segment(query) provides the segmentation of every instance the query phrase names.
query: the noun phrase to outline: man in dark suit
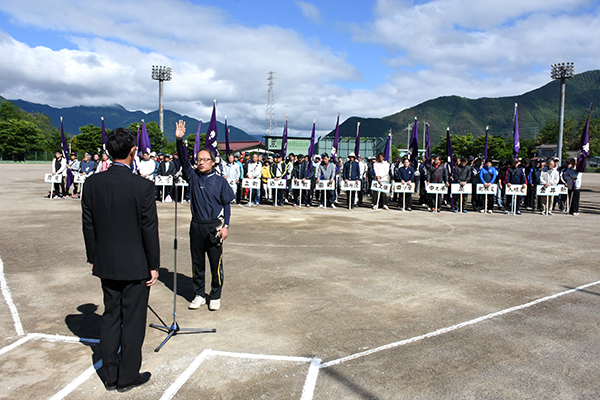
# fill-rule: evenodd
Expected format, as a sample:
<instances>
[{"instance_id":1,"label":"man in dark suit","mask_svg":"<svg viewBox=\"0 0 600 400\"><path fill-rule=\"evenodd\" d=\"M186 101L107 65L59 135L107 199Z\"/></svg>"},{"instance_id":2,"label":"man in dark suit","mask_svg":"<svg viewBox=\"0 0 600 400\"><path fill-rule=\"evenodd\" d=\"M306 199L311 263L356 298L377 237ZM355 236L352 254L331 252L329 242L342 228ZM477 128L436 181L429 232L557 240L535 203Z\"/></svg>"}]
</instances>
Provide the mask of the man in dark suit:
<instances>
[{"instance_id":1,"label":"man in dark suit","mask_svg":"<svg viewBox=\"0 0 600 400\"><path fill-rule=\"evenodd\" d=\"M135 136L127 129L118 128L111 132L107 139L107 148L114 160L112 166L104 173L92 175L87 179L82 198L82 220L87 259L91 266L93 274L101 279L105 309L102 318L100 345L106 389L125 392L150 380L150 372L139 373L142 357L142 345L144 340L149 289L157 280L160 263L158 225L153 182L132 173L131 166L136 153ZM120 346L121 354L117 354Z\"/></svg>"},{"instance_id":2,"label":"man in dark suit","mask_svg":"<svg viewBox=\"0 0 600 400\"><path fill-rule=\"evenodd\" d=\"M164 156L164 160L160 163L158 171L158 175L163 176L169 177L173 177L177 172L177 167L171 158L171 154L167 154ZM172 202L172 186L164 186L165 194L165 202Z\"/></svg>"}]
</instances>

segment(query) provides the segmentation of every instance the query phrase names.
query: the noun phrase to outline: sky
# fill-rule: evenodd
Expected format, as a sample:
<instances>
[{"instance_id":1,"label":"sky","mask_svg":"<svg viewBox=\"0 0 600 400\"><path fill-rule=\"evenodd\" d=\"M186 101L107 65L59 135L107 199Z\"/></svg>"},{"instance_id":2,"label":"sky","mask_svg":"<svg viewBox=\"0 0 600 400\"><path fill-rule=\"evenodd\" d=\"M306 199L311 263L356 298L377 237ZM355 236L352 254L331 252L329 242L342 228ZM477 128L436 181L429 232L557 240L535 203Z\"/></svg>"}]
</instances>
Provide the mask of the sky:
<instances>
[{"instance_id":1,"label":"sky","mask_svg":"<svg viewBox=\"0 0 600 400\"><path fill-rule=\"evenodd\" d=\"M381 118L439 96L456 95L471 98L510 96L524 93L550 82L551 63L575 62L575 73L599 69L600 41L600 1L583 0L399 0L349 1L225 0L215 1L149 0L145 1L109 0L1 0L0 15L0 95L8 99L18 99L60 107L120 104L129 110L149 111L158 109L158 82L151 79L152 64L172 67L172 80L164 83L164 108L207 121L216 98L217 118L254 135L265 134L269 71L275 72L274 107L277 123L275 134L281 134L287 114L290 135L309 135L315 119L317 132L323 134L334 129L338 112L342 121L352 116Z\"/></svg>"}]
</instances>

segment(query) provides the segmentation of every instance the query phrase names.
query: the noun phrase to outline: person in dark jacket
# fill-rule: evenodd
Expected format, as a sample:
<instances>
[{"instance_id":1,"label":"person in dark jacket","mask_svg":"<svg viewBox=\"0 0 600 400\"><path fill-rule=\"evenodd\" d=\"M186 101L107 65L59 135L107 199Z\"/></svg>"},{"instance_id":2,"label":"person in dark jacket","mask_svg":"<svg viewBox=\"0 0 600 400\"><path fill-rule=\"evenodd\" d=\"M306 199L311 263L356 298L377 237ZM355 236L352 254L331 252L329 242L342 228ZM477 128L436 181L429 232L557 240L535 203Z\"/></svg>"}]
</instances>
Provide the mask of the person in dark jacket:
<instances>
[{"instance_id":1,"label":"person in dark jacket","mask_svg":"<svg viewBox=\"0 0 600 400\"><path fill-rule=\"evenodd\" d=\"M448 177L448 169L442 166L439 156L432 156L432 164L428 169L426 185L430 183L443 183L449 186ZM438 204L438 208L435 207L436 199L437 194L430 194L429 197L429 210L433 212L440 212L439 203Z\"/></svg>"},{"instance_id":2,"label":"person in dark jacket","mask_svg":"<svg viewBox=\"0 0 600 400\"><path fill-rule=\"evenodd\" d=\"M458 183L462 186L470 185L472 177L471 171L471 167L468 163L466 157L461 157L455 167L453 177L455 183ZM459 212L460 201L455 201L456 207L453 212ZM466 214L467 210L465 206L464 208L465 201L463 198L463 208L462 212ZM463 196L461 193L459 196Z\"/></svg>"},{"instance_id":3,"label":"person in dark jacket","mask_svg":"<svg viewBox=\"0 0 600 400\"><path fill-rule=\"evenodd\" d=\"M309 186L312 179L313 173L310 167L310 161L308 157L301 154L298 156L298 160L295 164L292 173L292 180L299 180L308 182ZM295 189L294 192L294 207L300 206L300 201L301 199L303 204L307 207L311 207L311 190L303 190Z\"/></svg>"},{"instance_id":4,"label":"person in dark jacket","mask_svg":"<svg viewBox=\"0 0 600 400\"><path fill-rule=\"evenodd\" d=\"M505 180L506 186L510 187L513 185L520 185L526 188L527 186L527 180L524 169L522 168L517 160L514 160L511 165L511 166L507 171ZM509 214L513 206L512 201L516 201L516 214L521 216L520 208L520 204L523 196L507 196L507 204L505 214Z\"/></svg>"},{"instance_id":5,"label":"person in dark jacket","mask_svg":"<svg viewBox=\"0 0 600 400\"><path fill-rule=\"evenodd\" d=\"M144 341L148 301L150 288L157 280L160 263L159 233L153 182L132 173L131 167L136 153L135 135L127 129L117 128L108 135L107 148L114 159L113 165L105 172L89 176L86 180L81 202L83 231L87 260L91 265L93 275L101 279L104 301L104 311L100 333L100 349L102 357L102 367L106 389L124 392L147 382L152 374L148 372L140 373L142 358L142 346Z\"/></svg>"},{"instance_id":6,"label":"person in dark jacket","mask_svg":"<svg viewBox=\"0 0 600 400\"><path fill-rule=\"evenodd\" d=\"M343 171L343 178L345 182L351 181L355 181L359 184L361 184L361 179L360 168L359 164L356 160L355 153L351 152L348 157L349 159L344 166ZM357 199L353 199L353 191L348 191L347 194L348 199L348 203ZM358 193L359 202L362 202L363 197L362 194L362 186Z\"/></svg>"},{"instance_id":7,"label":"person in dark jacket","mask_svg":"<svg viewBox=\"0 0 600 400\"><path fill-rule=\"evenodd\" d=\"M404 158L402 162L403 166L396 170L396 176L395 180L403 184L407 184L409 185L413 183L415 178L415 172L414 168L410 165L410 161L408 158ZM398 208L403 210L412 211L411 207L412 205L412 193L403 193L402 196L399 196L398 204Z\"/></svg>"}]
</instances>

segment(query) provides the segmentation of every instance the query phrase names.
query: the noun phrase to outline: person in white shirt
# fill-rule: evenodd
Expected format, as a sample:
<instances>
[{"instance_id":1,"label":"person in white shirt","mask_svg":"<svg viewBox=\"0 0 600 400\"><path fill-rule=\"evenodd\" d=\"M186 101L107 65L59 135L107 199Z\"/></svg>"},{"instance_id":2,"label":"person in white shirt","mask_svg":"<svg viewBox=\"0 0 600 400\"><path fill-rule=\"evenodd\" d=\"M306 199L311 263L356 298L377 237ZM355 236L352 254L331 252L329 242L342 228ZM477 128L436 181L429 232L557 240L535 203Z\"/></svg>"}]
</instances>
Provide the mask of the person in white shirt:
<instances>
[{"instance_id":1,"label":"person in white shirt","mask_svg":"<svg viewBox=\"0 0 600 400\"><path fill-rule=\"evenodd\" d=\"M227 162L224 163L223 168L223 177L229 181L232 180L234 181L234 185L230 185L234 193L237 193L237 190L240 178L240 168L237 162L234 161L234 156L229 154ZM231 204L233 204L237 201L234 199Z\"/></svg>"},{"instance_id":2,"label":"person in white shirt","mask_svg":"<svg viewBox=\"0 0 600 400\"><path fill-rule=\"evenodd\" d=\"M139 175L147 179L153 180L154 170L155 172L156 165L155 161L150 159L150 155L145 151L142 155L142 160L139 164Z\"/></svg>"},{"instance_id":3,"label":"person in white shirt","mask_svg":"<svg viewBox=\"0 0 600 400\"><path fill-rule=\"evenodd\" d=\"M250 179L257 179L261 178L262 174L262 163L258 161L258 155L253 153L252 158L252 162L248 163L247 170L247 177ZM251 207L252 206L258 206L260 201L260 186L259 184L259 188L251 190L251 196L247 205Z\"/></svg>"},{"instance_id":4,"label":"person in white shirt","mask_svg":"<svg viewBox=\"0 0 600 400\"><path fill-rule=\"evenodd\" d=\"M390 164L386 161L385 161L383 153L379 153L377 158L377 162L373 166L374 175L376 180L380 183L389 183L390 179L390 174L389 176L390 168ZM382 192L379 196L379 202L373 205L374 210L380 207L386 210L389 210L387 203L388 202L387 193Z\"/></svg>"},{"instance_id":5,"label":"person in white shirt","mask_svg":"<svg viewBox=\"0 0 600 400\"><path fill-rule=\"evenodd\" d=\"M559 171L555 168L555 164L553 160L549 160L546 166L540 174L540 184L546 187L558 185L560 178ZM540 213L543 215L552 215L552 211L546 208L546 203L542 203L544 210Z\"/></svg>"},{"instance_id":6,"label":"person in white shirt","mask_svg":"<svg viewBox=\"0 0 600 400\"><path fill-rule=\"evenodd\" d=\"M102 155L102 159L98 164L96 171L97 172L95 173L104 172L109 168L112 163L112 162L109 158L107 153L103 153Z\"/></svg>"},{"instance_id":7,"label":"person in white shirt","mask_svg":"<svg viewBox=\"0 0 600 400\"><path fill-rule=\"evenodd\" d=\"M61 151L56 151L55 158L52 163L52 175L62 175L61 183L55 183L54 186L53 193L48 194L47 198L54 198L56 197L61 198L66 195L65 186L64 174L66 170L67 166L66 160L64 158Z\"/></svg>"}]
</instances>

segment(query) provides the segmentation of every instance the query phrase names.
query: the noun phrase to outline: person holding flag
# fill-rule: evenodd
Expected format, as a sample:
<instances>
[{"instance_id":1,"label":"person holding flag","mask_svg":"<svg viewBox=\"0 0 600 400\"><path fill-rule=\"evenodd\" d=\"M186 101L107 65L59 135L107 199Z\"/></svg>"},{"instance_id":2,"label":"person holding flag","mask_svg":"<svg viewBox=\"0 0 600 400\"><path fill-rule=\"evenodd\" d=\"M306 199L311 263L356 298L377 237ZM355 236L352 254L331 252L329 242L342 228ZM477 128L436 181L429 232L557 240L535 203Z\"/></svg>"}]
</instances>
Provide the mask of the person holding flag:
<instances>
[{"instance_id":1,"label":"person holding flag","mask_svg":"<svg viewBox=\"0 0 600 400\"><path fill-rule=\"evenodd\" d=\"M567 162L568 168L563 172L563 176L567 186L568 190L568 213L575 216L579 215L580 192L582 180L582 172L577 171L577 163L574 158L570 158Z\"/></svg>"}]
</instances>

